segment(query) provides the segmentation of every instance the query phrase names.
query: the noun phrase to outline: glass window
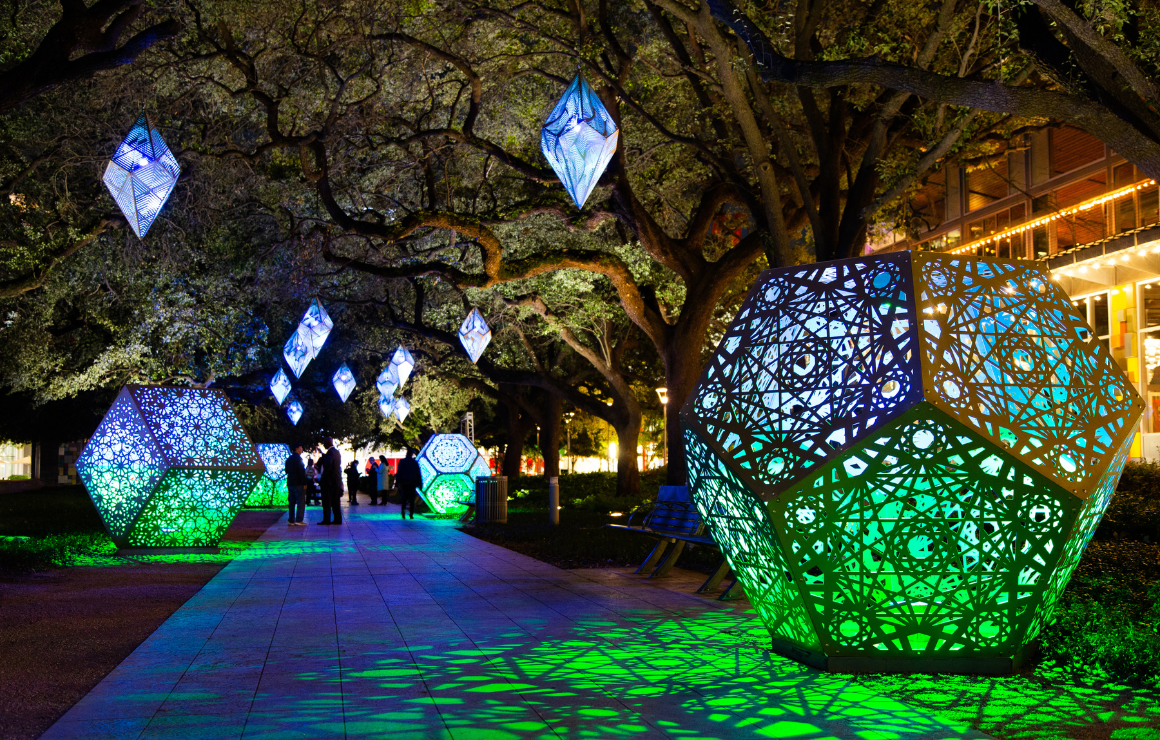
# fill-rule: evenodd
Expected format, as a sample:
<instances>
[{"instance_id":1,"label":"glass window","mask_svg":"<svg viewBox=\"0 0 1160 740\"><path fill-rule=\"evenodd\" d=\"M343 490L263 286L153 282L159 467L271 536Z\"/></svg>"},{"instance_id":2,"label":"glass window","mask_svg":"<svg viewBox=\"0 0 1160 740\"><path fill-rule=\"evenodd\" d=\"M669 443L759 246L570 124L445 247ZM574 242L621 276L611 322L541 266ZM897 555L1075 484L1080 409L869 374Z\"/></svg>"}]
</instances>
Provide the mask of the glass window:
<instances>
[{"instance_id":1,"label":"glass window","mask_svg":"<svg viewBox=\"0 0 1160 740\"><path fill-rule=\"evenodd\" d=\"M1105 338L1110 334L1110 320L1109 303L1105 294L1092 297L1089 311L1090 323L1095 333L1098 337Z\"/></svg>"},{"instance_id":2,"label":"glass window","mask_svg":"<svg viewBox=\"0 0 1160 740\"><path fill-rule=\"evenodd\" d=\"M1158 218L1158 212L1160 212L1160 193L1155 185L1153 187L1140 190L1138 194L1139 201L1140 221L1140 225L1148 225L1156 223L1160 218Z\"/></svg>"},{"instance_id":3,"label":"glass window","mask_svg":"<svg viewBox=\"0 0 1160 740\"><path fill-rule=\"evenodd\" d=\"M1156 327L1160 327L1160 284L1154 283L1149 283L1141 287L1141 293L1143 305L1143 328Z\"/></svg>"},{"instance_id":4,"label":"glass window","mask_svg":"<svg viewBox=\"0 0 1160 740\"><path fill-rule=\"evenodd\" d=\"M1000 159L977 167L966 172L967 201L968 211L976 210L1007 196L1009 192L1009 186L1006 156Z\"/></svg>"},{"instance_id":5,"label":"glass window","mask_svg":"<svg viewBox=\"0 0 1160 740\"><path fill-rule=\"evenodd\" d=\"M1049 248L1050 244L1049 235L1046 226L1040 226L1032 229L1032 246L1035 259L1045 259L1049 254Z\"/></svg>"},{"instance_id":6,"label":"glass window","mask_svg":"<svg viewBox=\"0 0 1160 740\"><path fill-rule=\"evenodd\" d=\"M1084 165L1104 158L1105 154L1104 144L1097 138L1080 129L1069 127L1061 127L1050 132L1051 152L1051 167L1053 176L1073 170Z\"/></svg>"}]
</instances>

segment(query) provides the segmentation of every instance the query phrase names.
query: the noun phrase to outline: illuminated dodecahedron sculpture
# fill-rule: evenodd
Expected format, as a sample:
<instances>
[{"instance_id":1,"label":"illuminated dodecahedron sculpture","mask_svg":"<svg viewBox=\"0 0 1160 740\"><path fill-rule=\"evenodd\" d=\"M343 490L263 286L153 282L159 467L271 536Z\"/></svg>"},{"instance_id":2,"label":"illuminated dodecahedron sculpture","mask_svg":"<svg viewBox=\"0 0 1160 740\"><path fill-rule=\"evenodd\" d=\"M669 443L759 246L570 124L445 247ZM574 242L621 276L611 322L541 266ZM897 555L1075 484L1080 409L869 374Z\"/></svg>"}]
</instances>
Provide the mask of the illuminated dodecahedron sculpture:
<instances>
[{"instance_id":1,"label":"illuminated dodecahedron sculpture","mask_svg":"<svg viewBox=\"0 0 1160 740\"><path fill-rule=\"evenodd\" d=\"M333 328L333 322L319 301L315 299L305 313L298 326L298 332L309 349L311 359L316 359Z\"/></svg>"},{"instance_id":2,"label":"illuminated dodecahedron sculpture","mask_svg":"<svg viewBox=\"0 0 1160 740\"><path fill-rule=\"evenodd\" d=\"M477 362L491 340L491 334L490 329L477 308L473 308L462 324L458 332L461 343L473 363Z\"/></svg>"},{"instance_id":3,"label":"illuminated dodecahedron sculpture","mask_svg":"<svg viewBox=\"0 0 1160 740\"><path fill-rule=\"evenodd\" d=\"M1036 265L940 255L903 253L766 271L753 288L682 410L692 497L782 653L833 670L929 670L1003 672L1018 665L1058 600L1110 498L1125 462L1142 402L1067 296Z\"/></svg>"},{"instance_id":4,"label":"illuminated dodecahedron sculpture","mask_svg":"<svg viewBox=\"0 0 1160 740\"><path fill-rule=\"evenodd\" d=\"M400 386L397 367L393 364L389 364L380 374L376 380L376 388L379 390L381 397L392 398L396 390Z\"/></svg>"},{"instance_id":5,"label":"illuminated dodecahedron sculpture","mask_svg":"<svg viewBox=\"0 0 1160 740\"><path fill-rule=\"evenodd\" d=\"M400 424L404 423L411 410L409 403L404 397L399 397L395 399L393 411Z\"/></svg>"},{"instance_id":6,"label":"illuminated dodecahedron sculpture","mask_svg":"<svg viewBox=\"0 0 1160 740\"><path fill-rule=\"evenodd\" d=\"M256 448L264 467L264 472L244 504L248 506L267 506L284 507L288 505L288 492L285 465L292 452L287 444L257 444Z\"/></svg>"},{"instance_id":7,"label":"illuminated dodecahedron sculpture","mask_svg":"<svg viewBox=\"0 0 1160 740\"><path fill-rule=\"evenodd\" d=\"M390 365L395 370L395 374L398 380L397 385L400 387L406 383L414 367L414 361L410 352L404 347L398 347L394 353L391 360Z\"/></svg>"},{"instance_id":8,"label":"illuminated dodecahedron sculpture","mask_svg":"<svg viewBox=\"0 0 1160 740\"><path fill-rule=\"evenodd\" d=\"M279 369L272 379L270 385L271 391L280 405L283 403L286 397L292 390L290 381L282 369Z\"/></svg>"},{"instance_id":9,"label":"illuminated dodecahedron sculpture","mask_svg":"<svg viewBox=\"0 0 1160 740\"><path fill-rule=\"evenodd\" d=\"M300 328L291 335L284 346L283 357L297 379L300 377L313 358L310 345L306 340Z\"/></svg>"},{"instance_id":10,"label":"illuminated dodecahedron sculpture","mask_svg":"<svg viewBox=\"0 0 1160 740\"><path fill-rule=\"evenodd\" d=\"M298 400L293 400L286 406L286 413L292 424L296 426L304 412L304 408Z\"/></svg>"},{"instance_id":11,"label":"illuminated dodecahedron sculpture","mask_svg":"<svg viewBox=\"0 0 1160 740\"><path fill-rule=\"evenodd\" d=\"M217 390L128 385L123 388L77 460L77 471L111 537L120 547L215 547L263 473L263 464L224 392Z\"/></svg>"},{"instance_id":12,"label":"illuminated dodecahedron sculpture","mask_svg":"<svg viewBox=\"0 0 1160 740\"><path fill-rule=\"evenodd\" d=\"M418 457L423 483L421 495L431 510L437 513L460 511L466 507L459 501L474 501L476 477L492 475L486 461L468 438L461 434L453 433L440 433L430 437L419 453Z\"/></svg>"},{"instance_id":13,"label":"illuminated dodecahedron sculpture","mask_svg":"<svg viewBox=\"0 0 1160 740\"><path fill-rule=\"evenodd\" d=\"M618 129L610 114L579 72L542 127L541 148L545 157L578 208L582 208L615 152L618 138Z\"/></svg>"},{"instance_id":14,"label":"illuminated dodecahedron sculpture","mask_svg":"<svg viewBox=\"0 0 1160 740\"><path fill-rule=\"evenodd\" d=\"M181 168L165 142L146 114L142 112L133 127L114 153L106 168L103 181L137 237L143 238L170 195L179 177Z\"/></svg>"},{"instance_id":15,"label":"illuminated dodecahedron sculpture","mask_svg":"<svg viewBox=\"0 0 1160 740\"><path fill-rule=\"evenodd\" d=\"M353 374L349 368L344 362L336 371L332 378L332 383L342 402L346 401L356 384Z\"/></svg>"}]
</instances>

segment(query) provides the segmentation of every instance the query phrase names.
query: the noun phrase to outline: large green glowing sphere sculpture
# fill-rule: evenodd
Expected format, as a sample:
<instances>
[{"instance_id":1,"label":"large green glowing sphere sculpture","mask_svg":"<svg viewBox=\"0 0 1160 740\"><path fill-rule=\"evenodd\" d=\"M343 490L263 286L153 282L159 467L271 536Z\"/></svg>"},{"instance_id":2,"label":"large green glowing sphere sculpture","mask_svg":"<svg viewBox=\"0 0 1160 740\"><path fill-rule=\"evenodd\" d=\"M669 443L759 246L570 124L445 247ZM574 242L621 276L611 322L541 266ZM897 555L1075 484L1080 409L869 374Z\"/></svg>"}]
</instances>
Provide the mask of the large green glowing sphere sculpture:
<instances>
[{"instance_id":1,"label":"large green glowing sphere sculpture","mask_svg":"<svg viewBox=\"0 0 1160 740\"><path fill-rule=\"evenodd\" d=\"M128 385L123 388L77 460L76 469L112 539L121 547L215 547L265 470L262 462L235 414L227 396L220 390Z\"/></svg>"},{"instance_id":2,"label":"large green glowing sphere sculpture","mask_svg":"<svg viewBox=\"0 0 1160 740\"><path fill-rule=\"evenodd\" d=\"M418 457L423 482L421 496L433 512L442 513L461 511L466 507L460 501L474 501L476 477L491 475L490 467L469 438L464 435L455 433L442 433L431 436L421 450Z\"/></svg>"},{"instance_id":3,"label":"large green glowing sphere sculpture","mask_svg":"<svg viewBox=\"0 0 1160 740\"><path fill-rule=\"evenodd\" d=\"M693 499L782 653L830 670L927 670L1005 672L1019 665L1056 603L1115 490L1143 404L1071 301L1037 265L930 254L902 253L765 271L746 300L681 412Z\"/></svg>"}]
</instances>

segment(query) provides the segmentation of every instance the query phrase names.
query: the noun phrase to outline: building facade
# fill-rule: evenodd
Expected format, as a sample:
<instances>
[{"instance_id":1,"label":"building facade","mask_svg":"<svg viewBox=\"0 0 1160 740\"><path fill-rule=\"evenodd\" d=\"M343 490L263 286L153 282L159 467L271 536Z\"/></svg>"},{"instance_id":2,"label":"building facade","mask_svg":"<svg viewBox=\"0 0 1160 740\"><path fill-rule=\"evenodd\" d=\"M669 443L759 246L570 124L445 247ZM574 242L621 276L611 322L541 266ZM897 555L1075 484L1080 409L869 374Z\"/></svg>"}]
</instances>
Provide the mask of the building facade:
<instances>
[{"instance_id":1,"label":"building facade","mask_svg":"<svg viewBox=\"0 0 1160 740\"><path fill-rule=\"evenodd\" d=\"M996 155L961 166L950 167L930 178L909 205L918 236L910 239L892 238L868 247L868 251L933 250L966 255L1042 261L1075 304L1085 311L1092 329L1140 393L1147 406L1132 447L1131 457L1160 461L1160 195L1156 183L1086 132L1061 124L1021 136Z\"/></svg>"}]
</instances>

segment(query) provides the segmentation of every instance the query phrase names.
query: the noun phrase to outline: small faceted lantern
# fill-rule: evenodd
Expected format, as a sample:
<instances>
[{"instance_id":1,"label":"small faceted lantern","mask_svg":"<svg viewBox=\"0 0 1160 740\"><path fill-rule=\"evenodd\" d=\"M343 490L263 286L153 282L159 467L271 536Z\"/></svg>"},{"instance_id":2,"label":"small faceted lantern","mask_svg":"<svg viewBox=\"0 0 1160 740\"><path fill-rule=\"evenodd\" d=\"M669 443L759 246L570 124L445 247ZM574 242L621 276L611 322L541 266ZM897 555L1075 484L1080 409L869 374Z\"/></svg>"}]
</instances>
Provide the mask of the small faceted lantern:
<instances>
[{"instance_id":1,"label":"small faceted lantern","mask_svg":"<svg viewBox=\"0 0 1160 740\"><path fill-rule=\"evenodd\" d=\"M396 390L400 385L398 373L396 366L392 363L387 366L380 374L376 380L376 386L382 397L392 397Z\"/></svg>"},{"instance_id":2,"label":"small faceted lantern","mask_svg":"<svg viewBox=\"0 0 1160 740\"><path fill-rule=\"evenodd\" d=\"M286 413L292 424L296 426L298 422L304 413L304 409L301 403L297 400L292 400L286 408Z\"/></svg>"},{"instance_id":3,"label":"small faceted lantern","mask_svg":"<svg viewBox=\"0 0 1160 740\"><path fill-rule=\"evenodd\" d=\"M578 208L582 208L616 150L619 131L611 115L579 72L544 124L541 135L541 147L545 157Z\"/></svg>"},{"instance_id":4,"label":"small faceted lantern","mask_svg":"<svg viewBox=\"0 0 1160 740\"><path fill-rule=\"evenodd\" d=\"M151 123L147 115L142 113L107 165L103 181L137 236L143 238L170 195L180 174L181 168L158 131Z\"/></svg>"},{"instance_id":5,"label":"small faceted lantern","mask_svg":"<svg viewBox=\"0 0 1160 740\"><path fill-rule=\"evenodd\" d=\"M836 670L1009 672L1018 666L1061 595L1116 487L1143 404L1077 308L1043 270L1032 264L924 253L895 254L765 271L752 289L681 412L693 499L774 640L774 649L815 666Z\"/></svg>"},{"instance_id":6,"label":"small faceted lantern","mask_svg":"<svg viewBox=\"0 0 1160 740\"><path fill-rule=\"evenodd\" d=\"M490 329L477 308L474 308L461 325L458 332L461 343L473 363L477 362L491 340L491 334Z\"/></svg>"},{"instance_id":7,"label":"small faceted lantern","mask_svg":"<svg viewBox=\"0 0 1160 740\"><path fill-rule=\"evenodd\" d=\"M333 328L333 322L319 301L315 298L299 323L298 331L309 350L311 359L316 359Z\"/></svg>"},{"instance_id":8,"label":"small faceted lantern","mask_svg":"<svg viewBox=\"0 0 1160 740\"><path fill-rule=\"evenodd\" d=\"M349 367L345 363L338 368L332 378L332 382L333 386L343 402L345 402L356 385L356 381Z\"/></svg>"},{"instance_id":9,"label":"small faceted lantern","mask_svg":"<svg viewBox=\"0 0 1160 740\"><path fill-rule=\"evenodd\" d=\"M385 419L389 420L395 408L395 397L391 395L381 395L378 403L380 411Z\"/></svg>"},{"instance_id":10,"label":"small faceted lantern","mask_svg":"<svg viewBox=\"0 0 1160 740\"><path fill-rule=\"evenodd\" d=\"M292 335L284 346L283 357L297 379L300 377L313 358L310 346L299 327Z\"/></svg>"},{"instance_id":11,"label":"small faceted lantern","mask_svg":"<svg viewBox=\"0 0 1160 740\"><path fill-rule=\"evenodd\" d=\"M215 547L265 470L260 457L242 427L225 393L219 390L129 385L122 389L77 460L76 469L112 539L121 547Z\"/></svg>"},{"instance_id":12,"label":"small faceted lantern","mask_svg":"<svg viewBox=\"0 0 1160 740\"><path fill-rule=\"evenodd\" d=\"M404 347L398 347L394 353L391 360L390 366L395 369L398 381L397 385L400 387L406 383L414 367L414 362L410 352Z\"/></svg>"},{"instance_id":13,"label":"small faceted lantern","mask_svg":"<svg viewBox=\"0 0 1160 740\"><path fill-rule=\"evenodd\" d=\"M283 403L286 397L291 391L291 384L288 378L281 368L272 378L270 385L271 391L280 405Z\"/></svg>"},{"instance_id":14,"label":"small faceted lantern","mask_svg":"<svg viewBox=\"0 0 1160 740\"><path fill-rule=\"evenodd\" d=\"M418 456L423 482L421 494L428 506L436 513L454 512L467 508L459 501L474 501L476 477L491 475L490 469L485 459L465 435L454 433L434 434L422 448Z\"/></svg>"},{"instance_id":15,"label":"small faceted lantern","mask_svg":"<svg viewBox=\"0 0 1160 740\"><path fill-rule=\"evenodd\" d=\"M292 452L287 444L257 444L256 448L265 470L252 492L245 502L245 506L265 506L284 507L288 505L288 493L285 464Z\"/></svg>"},{"instance_id":16,"label":"small faceted lantern","mask_svg":"<svg viewBox=\"0 0 1160 740\"><path fill-rule=\"evenodd\" d=\"M393 411L399 422L403 424L410 412L410 406L408 401L404 397L400 397L395 399Z\"/></svg>"}]
</instances>

